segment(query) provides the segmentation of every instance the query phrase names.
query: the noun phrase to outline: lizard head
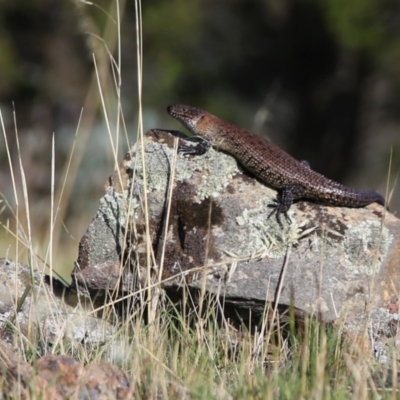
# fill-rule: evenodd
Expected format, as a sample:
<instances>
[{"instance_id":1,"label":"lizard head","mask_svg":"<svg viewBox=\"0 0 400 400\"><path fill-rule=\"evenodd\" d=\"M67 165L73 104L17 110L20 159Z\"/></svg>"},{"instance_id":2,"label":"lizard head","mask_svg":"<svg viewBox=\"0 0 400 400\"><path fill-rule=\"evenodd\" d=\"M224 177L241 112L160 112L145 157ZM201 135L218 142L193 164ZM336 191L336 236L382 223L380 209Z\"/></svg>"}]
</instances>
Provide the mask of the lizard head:
<instances>
[{"instance_id":1,"label":"lizard head","mask_svg":"<svg viewBox=\"0 0 400 400\"><path fill-rule=\"evenodd\" d=\"M180 104L168 106L167 111L171 116L179 121L188 129L195 135L203 136L201 130L202 121L207 118L207 112L197 108Z\"/></svg>"}]
</instances>

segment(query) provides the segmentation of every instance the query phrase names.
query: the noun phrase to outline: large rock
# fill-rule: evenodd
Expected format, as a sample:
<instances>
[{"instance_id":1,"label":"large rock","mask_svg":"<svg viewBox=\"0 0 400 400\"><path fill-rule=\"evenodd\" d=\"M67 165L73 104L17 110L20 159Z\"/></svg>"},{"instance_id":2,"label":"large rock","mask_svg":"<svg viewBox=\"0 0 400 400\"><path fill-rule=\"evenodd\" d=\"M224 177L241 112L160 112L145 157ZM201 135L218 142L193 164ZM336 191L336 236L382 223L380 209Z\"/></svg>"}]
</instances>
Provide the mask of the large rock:
<instances>
[{"instance_id":1,"label":"large rock","mask_svg":"<svg viewBox=\"0 0 400 400\"><path fill-rule=\"evenodd\" d=\"M177 132L153 130L148 132L144 151L146 168L149 230L146 236L143 170L141 148L139 144L133 147L109 180L97 214L81 241L79 256L73 275L74 281L79 290L98 291L118 290L124 293L132 293L145 285L146 277L151 276L154 283L160 275L164 290L175 289L188 284L190 289L205 286L206 291L223 296L225 306L243 314L263 312L266 300L293 307L300 313L312 313L326 322L344 318L349 329L358 329L373 311L382 308L388 311L397 300L400 283L400 221L376 203L361 209L334 207L303 201L294 204L289 211L292 225L284 221L283 229L274 217L268 218L270 210L268 206L276 196L276 192L242 170L233 157L212 149L204 155L188 158L174 152L173 145ZM168 191L172 182L170 177L174 178L171 196ZM148 248L154 252L147 258Z\"/></svg>"}]
</instances>

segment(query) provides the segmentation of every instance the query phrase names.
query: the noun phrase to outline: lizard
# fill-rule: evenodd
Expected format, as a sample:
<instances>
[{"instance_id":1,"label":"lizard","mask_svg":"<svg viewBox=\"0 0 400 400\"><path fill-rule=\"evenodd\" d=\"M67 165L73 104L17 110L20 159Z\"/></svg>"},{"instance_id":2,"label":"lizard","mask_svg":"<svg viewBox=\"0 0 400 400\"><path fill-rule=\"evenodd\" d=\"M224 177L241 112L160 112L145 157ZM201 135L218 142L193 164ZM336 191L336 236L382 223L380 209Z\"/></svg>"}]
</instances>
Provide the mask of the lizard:
<instances>
[{"instance_id":1,"label":"lizard","mask_svg":"<svg viewBox=\"0 0 400 400\"><path fill-rule=\"evenodd\" d=\"M168 106L167 110L168 114L183 124L194 136L198 141L197 145L185 146L180 146L178 151L185 155L197 155L204 154L211 146L234 156L242 165L264 184L279 191L273 203L268 206L274 208L268 217L275 213L279 224L282 225L280 218L282 213L290 223L290 219L287 213L294 201L302 199L325 203L330 205L356 208L365 206L375 202L384 206L386 201L381 194L372 190L359 190L350 188L338 183L311 169L307 161L299 161L268 140L254 133L236 126L198 108L181 104Z\"/></svg>"}]
</instances>

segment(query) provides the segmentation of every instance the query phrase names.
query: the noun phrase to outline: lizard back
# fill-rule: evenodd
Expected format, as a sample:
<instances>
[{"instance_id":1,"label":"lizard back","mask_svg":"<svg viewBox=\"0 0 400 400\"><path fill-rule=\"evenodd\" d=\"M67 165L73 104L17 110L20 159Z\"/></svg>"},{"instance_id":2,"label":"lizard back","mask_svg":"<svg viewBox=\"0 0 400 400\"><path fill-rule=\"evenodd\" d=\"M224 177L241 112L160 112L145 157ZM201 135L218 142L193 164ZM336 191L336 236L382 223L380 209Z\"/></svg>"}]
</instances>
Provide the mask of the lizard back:
<instances>
[{"instance_id":1,"label":"lizard back","mask_svg":"<svg viewBox=\"0 0 400 400\"><path fill-rule=\"evenodd\" d=\"M334 205L352 207L362 207L374 202L384 205L386 200L376 191L364 191L350 188L329 179L312 169L304 163L300 162L266 139L254 133L238 127L200 109L183 105L175 105L168 108L170 115L182 122L194 135L198 136L211 143L213 147L220 149L232 155L247 169L264 183L276 189L292 189L293 199L305 198L328 203Z\"/></svg>"}]
</instances>

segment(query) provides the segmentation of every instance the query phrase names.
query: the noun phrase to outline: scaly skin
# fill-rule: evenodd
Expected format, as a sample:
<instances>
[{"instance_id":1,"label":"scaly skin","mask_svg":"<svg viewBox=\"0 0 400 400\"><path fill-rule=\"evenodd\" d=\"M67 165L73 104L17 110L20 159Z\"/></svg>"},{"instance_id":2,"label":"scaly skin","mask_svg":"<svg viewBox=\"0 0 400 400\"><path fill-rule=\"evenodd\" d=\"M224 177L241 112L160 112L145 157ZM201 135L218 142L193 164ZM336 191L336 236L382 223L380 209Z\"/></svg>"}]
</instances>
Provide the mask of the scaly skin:
<instances>
[{"instance_id":1,"label":"scaly skin","mask_svg":"<svg viewBox=\"0 0 400 400\"><path fill-rule=\"evenodd\" d=\"M300 162L272 143L258 135L229 123L203 110L190 106L178 104L170 106L166 109L170 115L179 121L195 135L204 141L196 146L183 146L180 151L187 154L196 154L203 153L211 146L224 151L234 156L245 168L251 172L264 183L278 190L278 195L274 207L278 217L280 213L287 213L293 201L300 199L308 199L337 206L354 207L363 207L374 202L384 205L386 200L376 191L364 191L349 188L339 183L335 182L312 170L306 162Z\"/></svg>"}]
</instances>

